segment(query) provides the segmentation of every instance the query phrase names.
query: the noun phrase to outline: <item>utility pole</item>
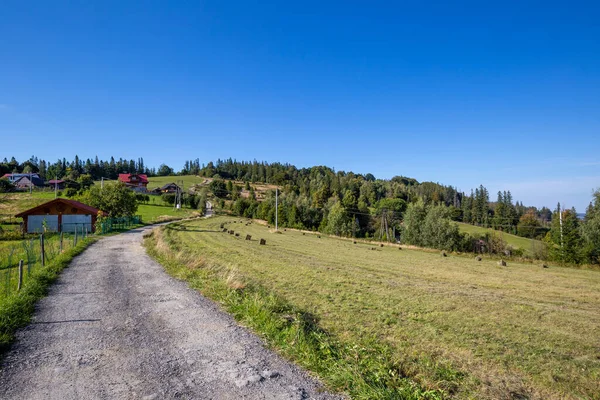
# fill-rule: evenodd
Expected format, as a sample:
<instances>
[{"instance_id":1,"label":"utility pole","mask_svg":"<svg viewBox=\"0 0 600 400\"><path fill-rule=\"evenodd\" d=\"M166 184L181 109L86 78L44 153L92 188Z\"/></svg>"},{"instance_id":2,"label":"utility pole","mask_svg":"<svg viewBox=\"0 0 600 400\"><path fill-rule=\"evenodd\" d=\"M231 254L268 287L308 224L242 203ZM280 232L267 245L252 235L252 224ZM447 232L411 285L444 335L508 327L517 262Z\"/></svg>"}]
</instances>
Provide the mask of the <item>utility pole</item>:
<instances>
[{"instance_id":1,"label":"utility pole","mask_svg":"<svg viewBox=\"0 0 600 400\"><path fill-rule=\"evenodd\" d=\"M103 189L103 185L104 177L102 177L101 180L101 189Z\"/></svg>"},{"instance_id":2,"label":"utility pole","mask_svg":"<svg viewBox=\"0 0 600 400\"><path fill-rule=\"evenodd\" d=\"M278 190L276 187L276 213L275 217L276 227L276 232L278 229Z\"/></svg>"},{"instance_id":3,"label":"utility pole","mask_svg":"<svg viewBox=\"0 0 600 400\"><path fill-rule=\"evenodd\" d=\"M32 188L33 184L32 179L32 175L30 172L29 176L30 186L30 195L32 192Z\"/></svg>"},{"instance_id":4,"label":"utility pole","mask_svg":"<svg viewBox=\"0 0 600 400\"><path fill-rule=\"evenodd\" d=\"M57 176L55 176L55 200L57 197Z\"/></svg>"},{"instance_id":5,"label":"utility pole","mask_svg":"<svg viewBox=\"0 0 600 400\"><path fill-rule=\"evenodd\" d=\"M562 210L559 202L559 210L558 208L559 213L560 229L561 245L561 249L563 246L563 225Z\"/></svg>"}]
</instances>

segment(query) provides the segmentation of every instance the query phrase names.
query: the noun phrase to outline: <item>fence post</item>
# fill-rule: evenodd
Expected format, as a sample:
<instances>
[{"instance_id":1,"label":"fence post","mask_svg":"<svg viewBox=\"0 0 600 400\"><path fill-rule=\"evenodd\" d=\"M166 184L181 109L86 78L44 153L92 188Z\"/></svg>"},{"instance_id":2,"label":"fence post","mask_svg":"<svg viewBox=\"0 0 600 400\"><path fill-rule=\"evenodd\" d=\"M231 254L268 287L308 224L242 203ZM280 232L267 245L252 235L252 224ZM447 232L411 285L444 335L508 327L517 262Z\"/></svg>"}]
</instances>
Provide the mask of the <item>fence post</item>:
<instances>
[{"instance_id":1,"label":"fence post","mask_svg":"<svg viewBox=\"0 0 600 400\"><path fill-rule=\"evenodd\" d=\"M20 291L22 286L23 276L23 261L22 258L19 262L18 271L18 286L17 291Z\"/></svg>"},{"instance_id":2,"label":"fence post","mask_svg":"<svg viewBox=\"0 0 600 400\"><path fill-rule=\"evenodd\" d=\"M74 235L74 248L77 244L77 229L75 224Z\"/></svg>"},{"instance_id":3,"label":"fence post","mask_svg":"<svg viewBox=\"0 0 600 400\"><path fill-rule=\"evenodd\" d=\"M44 234L42 234L40 235L41 251L41 262L43 268L45 265L45 257L44 238Z\"/></svg>"},{"instance_id":4,"label":"fence post","mask_svg":"<svg viewBox=\"0 0 600 400\"><path fill-rule=\"evenodd\" d=\"M63 250L63 233L61 230L60 237L60 251L62 254Z\"/></svg>"}]
</instances>

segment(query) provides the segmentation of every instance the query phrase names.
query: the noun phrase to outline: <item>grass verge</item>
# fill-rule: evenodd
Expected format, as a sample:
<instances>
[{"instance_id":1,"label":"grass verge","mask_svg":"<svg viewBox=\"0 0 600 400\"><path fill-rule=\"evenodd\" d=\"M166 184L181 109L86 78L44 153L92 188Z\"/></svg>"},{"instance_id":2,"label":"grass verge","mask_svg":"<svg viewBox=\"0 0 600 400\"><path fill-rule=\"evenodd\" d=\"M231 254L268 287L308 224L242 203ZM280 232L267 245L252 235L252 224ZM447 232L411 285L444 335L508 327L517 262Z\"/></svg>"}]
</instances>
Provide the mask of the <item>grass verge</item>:
<instances>
[{"instance_id":1,"label":"grass verge","mask_svg":"<svg viewBox=\"0 0 600 400\"><path fill-rule=\"evenodd\" d=\"M209 263L184 251L170 235L170 228L160 227L146 238L145 244L149 254L163 265L169 274L184 281L207 297L219 303L241 323L250 328L263 337L269 345L286 357L318 375L331 390L344 392L357 399L440 399L446 397L444 391L439 389L428 390L407 377L408 372L395 356L392 348L378 337L365 337L359 342L339 339L320 327L318 316L290 304L258 284L242 280L234 269Z\"/></svg>"},{"instance_id":2,"label":"grass verge","mask_svg":"<svg viewBox=\"0 0 600 400\"><path fill-rule=\"evenodd\" d=\"M91 244L98 240L97 238L89 238L79 242L76 246L59 255L43 268L40 268L32 272L31 278L27 281L21 291L13 295L0 299L0 359L13 341L16 330L28 324L34 312L36 302L47 294L48 288L58 277L63 269L67 267L72 259L83 251Z\"/></svg>"}]
</instances>

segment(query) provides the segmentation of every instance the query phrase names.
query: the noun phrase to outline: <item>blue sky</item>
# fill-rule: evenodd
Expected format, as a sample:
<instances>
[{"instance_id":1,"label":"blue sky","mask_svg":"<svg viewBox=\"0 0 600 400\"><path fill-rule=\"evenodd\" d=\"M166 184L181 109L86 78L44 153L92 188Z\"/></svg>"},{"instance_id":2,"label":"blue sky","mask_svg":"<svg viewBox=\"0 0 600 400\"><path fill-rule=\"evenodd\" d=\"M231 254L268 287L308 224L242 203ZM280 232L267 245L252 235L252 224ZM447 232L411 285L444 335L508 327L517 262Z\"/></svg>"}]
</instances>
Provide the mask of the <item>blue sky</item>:
<instances>
[{"instance_id":1,"label":"blue sky","mask_svg":"<svg viewBox=\"0 0 600 400\"><path fill-rule=\"evenodd\" d=\"M482 183L492 192L511 189L514 198L527 204L554 207L558 200L583 212L600 180L600 6L593 2L308 2L179 2L3 1L0 7L0 157L28 158L34 154L42 159L107 157L142 158L150 166L166 163L178 170L186 159L200 158L202 163L219 158L289 162L300 167L322 165L389 178L398 174L453 185L466 192Z\"/></svg>"}]
</instances>

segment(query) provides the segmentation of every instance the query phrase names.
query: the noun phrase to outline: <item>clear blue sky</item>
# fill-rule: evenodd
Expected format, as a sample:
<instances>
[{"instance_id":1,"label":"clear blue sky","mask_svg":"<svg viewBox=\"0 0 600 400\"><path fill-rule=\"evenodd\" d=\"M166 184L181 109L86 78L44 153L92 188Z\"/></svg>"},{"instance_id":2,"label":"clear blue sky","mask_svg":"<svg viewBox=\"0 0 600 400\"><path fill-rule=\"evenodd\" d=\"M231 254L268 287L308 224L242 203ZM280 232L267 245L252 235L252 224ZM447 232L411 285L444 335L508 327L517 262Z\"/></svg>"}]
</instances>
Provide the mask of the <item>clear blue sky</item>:
<instances>
[{"instance_id":1,"label":"clear blue sky","mask_svg":"<svg viewBox=\"0 0 600 400\"><path fill-rule=\"evenodd\" d=\"M93 1L4 1L0 5L0 157L74 158L143 157L147 165L156 166L164 162L179 171L185 159L200 158L201 162L223 158L288 162L300 167L321 165L389 178L398 174L453 185L466 192L482 183L491 191L512 190L514 198L532 205L554 207L558 200L584 211L593 189L600 186L600 7L597 2L388 2L267 2Z\"/></svg>"}]
</instances>

